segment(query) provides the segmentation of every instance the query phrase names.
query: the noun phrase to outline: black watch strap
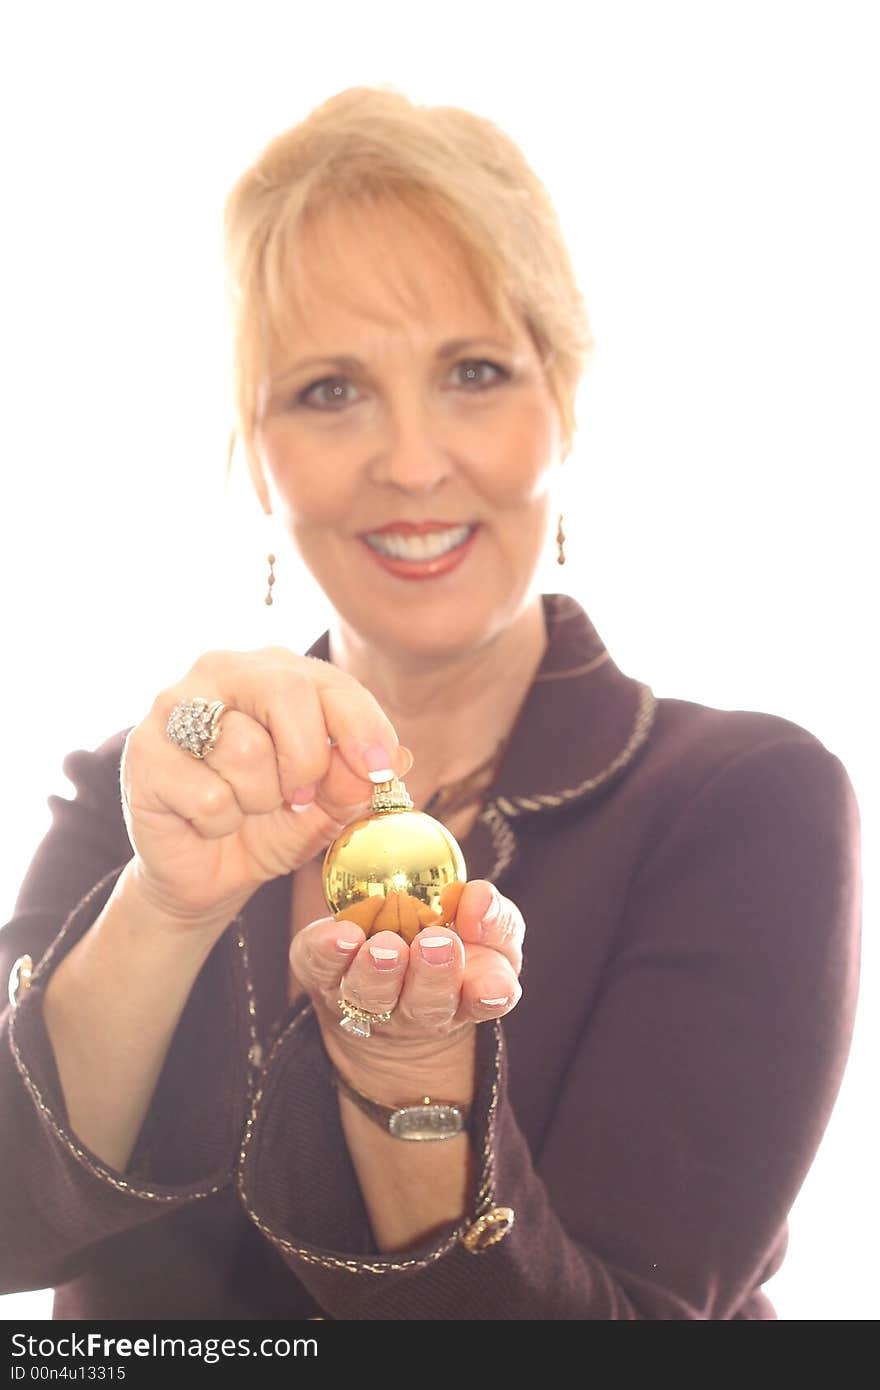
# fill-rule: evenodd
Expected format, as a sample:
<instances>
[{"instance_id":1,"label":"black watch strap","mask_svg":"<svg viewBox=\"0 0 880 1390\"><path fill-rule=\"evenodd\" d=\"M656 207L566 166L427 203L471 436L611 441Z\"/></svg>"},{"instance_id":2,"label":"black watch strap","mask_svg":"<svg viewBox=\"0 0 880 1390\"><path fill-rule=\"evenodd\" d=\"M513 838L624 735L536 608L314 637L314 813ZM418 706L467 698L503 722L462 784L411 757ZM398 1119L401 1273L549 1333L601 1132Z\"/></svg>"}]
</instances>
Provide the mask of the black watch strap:
<instances>
[{"instance_id":1,"label":"black watch strap","mask_svg":"<svg viewBox=\"0 0 880 1390\"><path fill-rule=\"evenodd\" d=\"M442 1101L426 1096L419 1101L396 1107L386 1106L365 1096L354 1088L341 1073L333 1068L335 1083L370 1119L386 1132L396 1138L413 1141L440 1140L454 1137L468 1128L471 1107L454 1102Z\"/></svg>"}]
</instances>

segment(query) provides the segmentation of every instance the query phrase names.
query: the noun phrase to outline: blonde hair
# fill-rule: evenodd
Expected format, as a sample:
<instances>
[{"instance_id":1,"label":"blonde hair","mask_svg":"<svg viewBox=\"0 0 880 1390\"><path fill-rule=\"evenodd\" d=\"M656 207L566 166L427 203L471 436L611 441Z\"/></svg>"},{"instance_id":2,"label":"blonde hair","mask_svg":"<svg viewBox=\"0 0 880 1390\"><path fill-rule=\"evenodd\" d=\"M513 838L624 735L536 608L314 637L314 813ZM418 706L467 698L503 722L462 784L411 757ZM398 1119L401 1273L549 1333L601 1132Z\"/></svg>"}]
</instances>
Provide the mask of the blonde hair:
<instances>
[{"instance_id":1,"label":"blonde hair","mask_svg":"<svg viewBox=\"0 0 880 1390\"><path fill-rule=\"evenodd\" d=\"M565 457L570 450L576 428L575 395L594 348L589 321L557 215L547 191L514 141L487 119L460 108L420 106L389 85L350 88L331 97L300 122L271 140L230 190L224 206L224 243L232 340L232 385L236 423L231 437L227 474L231 465L237 435L242 438L250 466L255 456L259 388L273 343L288 343L295 292L289 270L297 265L298 236L320 212L359 205L406 208L451 233L488 307L503 326L519 317L530 332L560 414Z\"/></svg>"}]
</instances>

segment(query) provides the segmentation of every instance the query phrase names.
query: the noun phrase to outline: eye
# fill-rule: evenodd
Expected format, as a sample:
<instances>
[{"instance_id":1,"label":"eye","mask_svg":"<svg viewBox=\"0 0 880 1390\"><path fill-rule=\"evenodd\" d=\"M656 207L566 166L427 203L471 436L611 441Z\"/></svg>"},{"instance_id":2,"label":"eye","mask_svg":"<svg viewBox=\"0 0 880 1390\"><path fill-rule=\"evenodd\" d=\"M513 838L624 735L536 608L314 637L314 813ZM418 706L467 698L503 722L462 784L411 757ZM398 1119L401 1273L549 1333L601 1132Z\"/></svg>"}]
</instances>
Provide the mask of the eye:
<instances>
[{"instance_id":1,"label":"eye","mask_svg":"<svg viewBox=\"0 0 880 1390\"><path fill-rule=\"evenodd\" d=\"M347 404L342 394L347 383L344 377L328 377L313 383L297 396L297 402L310 407L313 403L310 398L323 387L333 386L333 391L330 397L323 397L325 404L332 401L335 406ZM322 408L320 405L315 408Z\"/></svg>"},{"instance_id":2,"label":"eye","mask_svg":"<svg viewBox=\"0 0 880 1390\"><path fill-rule=\"evenodd\" d=\"M332 413L349 403L344 394L346 387L350 385L346 378L338 376L317 380L297 395L297 403L307 407ZM464 379L465 384L478 390L483 390L510 378L511 374L507 369L487 359L465 359L455 365L453 372L463 368L467 369ZM482 368L489 368L496 376L488 380L481 380L479 374ZM326 388L332 388L329 395L322 397L321 392Z\"/></svg>"},{"instance_id":3,"label":"eye","mask_svg":"<svg viewBox=\"0 0 880 1390\"><path fill-rule=\"evenodd\" d=\"M455 371L462 367L467 369L465 380L468 385L476 385L478 389L497 384L501 381L509 378L510 374L506 369L487 359L466 359L456 364ZM476 375L482 367L489 367L496 375L495 379L480 381Z\"/></svg>"}]
</instances>

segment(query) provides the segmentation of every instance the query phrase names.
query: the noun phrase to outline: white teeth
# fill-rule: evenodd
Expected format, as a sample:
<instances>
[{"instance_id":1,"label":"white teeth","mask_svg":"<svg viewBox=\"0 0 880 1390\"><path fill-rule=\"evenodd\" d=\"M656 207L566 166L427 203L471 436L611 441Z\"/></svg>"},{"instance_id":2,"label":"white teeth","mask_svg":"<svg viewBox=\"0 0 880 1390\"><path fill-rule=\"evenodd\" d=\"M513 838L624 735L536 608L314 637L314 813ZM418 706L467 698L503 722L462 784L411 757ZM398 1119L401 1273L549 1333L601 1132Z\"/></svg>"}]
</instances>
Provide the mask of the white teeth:
<instances>
[{"instance_id":1,"label":"white teeth","mask_svg":"<svg viewBox=\"0 0 880 1390\"><path fill-rule=\"evenodd\" d=\"M463 542L475 528L465 525L444 531L420 535L405 536L393 533L369 534L365 538L370 547L379 553L394 558L416 560L429 560L438 558Z\"/></svg>"}]
</instances>

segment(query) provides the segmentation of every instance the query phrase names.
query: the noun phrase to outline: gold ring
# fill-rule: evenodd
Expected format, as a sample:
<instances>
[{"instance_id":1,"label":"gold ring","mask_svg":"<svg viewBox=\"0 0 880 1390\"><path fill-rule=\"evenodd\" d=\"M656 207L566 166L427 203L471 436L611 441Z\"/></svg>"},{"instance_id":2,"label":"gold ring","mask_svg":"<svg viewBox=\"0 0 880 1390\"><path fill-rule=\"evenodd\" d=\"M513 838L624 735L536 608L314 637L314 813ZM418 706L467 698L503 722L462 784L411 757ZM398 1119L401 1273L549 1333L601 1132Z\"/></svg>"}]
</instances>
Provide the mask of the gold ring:
<instances>
[{"instance_id":1,"label":"gold ring","mask_svg":"<svg viewBox=\"0 0 880 1390\"><path fill-rule=\"evenodd\" d=\"M200 759L213 750L221 730L221 718L227 707L220 699L210 702L197 696L190 700L180 701L170 713L166 726L166 733L169 739L179 747Z\"/></svg>"},{"instance_id":2,"label":"gold ring","mask_svg":"<svg viewBox=\"0 0 880 1390\"><path fill-rule=\"evenodd\" d=\"M371 1025L376 1024L385 1024L391 1021L392 1011L377 1013L372 1012L356 1007L341 997L337 1000L338 1006L342 1011L343 1016L339 1021L340 1028L354 1036L366 1038L371 1037Z\"/></svg>"}]
</instances>

